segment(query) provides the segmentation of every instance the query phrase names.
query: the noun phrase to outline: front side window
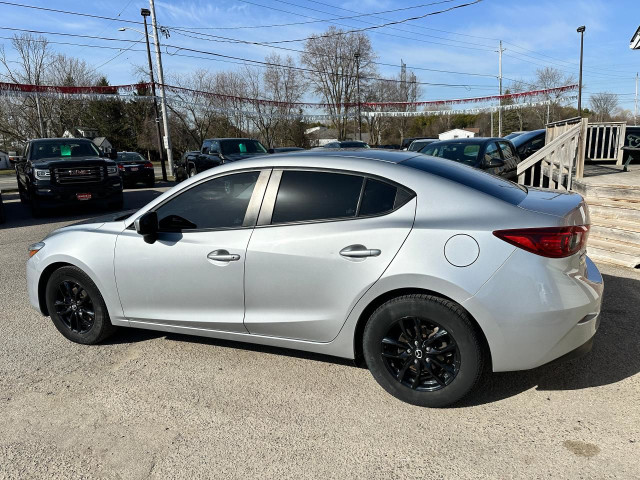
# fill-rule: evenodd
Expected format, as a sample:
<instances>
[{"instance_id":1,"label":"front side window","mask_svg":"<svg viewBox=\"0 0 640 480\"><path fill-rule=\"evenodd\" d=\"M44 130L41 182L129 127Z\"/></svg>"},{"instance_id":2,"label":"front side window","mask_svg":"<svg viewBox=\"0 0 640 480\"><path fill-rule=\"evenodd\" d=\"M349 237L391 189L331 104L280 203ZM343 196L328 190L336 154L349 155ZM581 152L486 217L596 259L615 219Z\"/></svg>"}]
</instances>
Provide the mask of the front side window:
<instances>
[{"instance_id":1,"label":"front side window","mask_svg":"<svg viewBox=\"0 0 640 480\"><path fill-rule=\"evenodd\" d=\"M360 176L335 173L300 171L283 171L272 216L272 224L327 219L334 219L355 217L364 178Z\"/></svg>"},{"instance_id":2,"label":"front side window","mask_svg":"<svg viewBox=\"0 0 640 480\"><path fill-rule=\"evenodd\" d=\"M255 140L231 139L229 140L225 140L220 142L222 153L227 155L232 154L260 154L267 153L267 151L261 143Z\"/></svg>"},{"instance_id":3,"label":"front side window","mask_svg":"<svg viewBox=\"0 0 640 480\"><path fill-rule=\"evenodd\" d=\"M170 231L196 229L241 228L255 186L260 172L244 172L216 178L197 185L178 195L159 207L156 211L158 215L160 231Z\"/></svg>"}]
</instances>

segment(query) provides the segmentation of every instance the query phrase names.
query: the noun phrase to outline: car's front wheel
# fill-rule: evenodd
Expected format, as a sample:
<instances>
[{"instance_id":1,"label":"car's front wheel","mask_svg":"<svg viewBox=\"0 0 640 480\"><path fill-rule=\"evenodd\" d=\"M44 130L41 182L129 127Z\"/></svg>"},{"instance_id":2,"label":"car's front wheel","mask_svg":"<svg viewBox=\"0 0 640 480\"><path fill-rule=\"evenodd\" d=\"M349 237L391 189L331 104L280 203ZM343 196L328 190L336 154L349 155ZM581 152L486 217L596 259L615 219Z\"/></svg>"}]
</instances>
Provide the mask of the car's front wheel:
<instances>
[{"instance_id":1,"label":"car's front wheel","mask_svg":"<svg viewBox=\"0 0 640 480\"><path fill-rule=\"evenodd\" d=\"M363 348L365 360L373 376L386 391L403 401L419 406L432 407L442 407L450 405L462 399L478 384L484 372L485 354L479 335L466 312L454 302L435 296L423 294L414 294L394 298L381 305L371 316L365 328L363 339Z\"/></svg>"},{"instance_id":2,"label":"car's front wheel","mask_svg":"<svg viewBox=\"0 0 640 480\"><path fill-rule=\"evenodd\" d=\"M49 278L46 289L46 302L48 311L55 326L65 337L74 342L82 344L96 344L105 339L114 332L115 328L111 323L103 298L95 284L82 270L73 266L66 266L58 269Z\"/></svg>"}]
</instances>

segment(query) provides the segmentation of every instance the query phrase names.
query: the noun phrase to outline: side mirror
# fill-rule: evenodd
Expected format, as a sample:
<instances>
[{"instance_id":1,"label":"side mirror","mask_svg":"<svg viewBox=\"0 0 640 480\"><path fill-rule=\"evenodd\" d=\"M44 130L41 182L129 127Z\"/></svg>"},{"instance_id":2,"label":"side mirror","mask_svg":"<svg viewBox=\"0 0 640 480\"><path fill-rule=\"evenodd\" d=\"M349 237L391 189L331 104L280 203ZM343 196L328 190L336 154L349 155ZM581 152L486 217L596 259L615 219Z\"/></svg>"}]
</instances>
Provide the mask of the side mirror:
<instances>
[{"instance_id":1,"label":"side mirror","mask_svg":"<svg viewBox=\"0 0 640 480\"><path fill-rule=\"evenodd\" d=\"M145 242L151 244L155 242L157 238L158 234L158 217L156 212L151 211L142 215L142 216L135 220L134 224L137 233L143 236Z\"/></svg>"},{"instance_id":2,"label":"side mirror","mask_svg":"<svg viewBox=\"0 0 640 480\"><path fill-rule=\"evenodd\" d=\"M504 161L500 159L496 158L490 156L485 154L484 159L484 164L485 168L494 168L504 166Z\"/></svg>"},{"instance_id":3,"label":"side mirror","mask_svg":"<svg viewBox=\"0 0 640 480\"><path fill-rule=\"evenodd\" d=\"M272 154L276 153L274 152L276 151L272 148L269 148L267 151L267 153Z\"/></svg>"}]
</instances>

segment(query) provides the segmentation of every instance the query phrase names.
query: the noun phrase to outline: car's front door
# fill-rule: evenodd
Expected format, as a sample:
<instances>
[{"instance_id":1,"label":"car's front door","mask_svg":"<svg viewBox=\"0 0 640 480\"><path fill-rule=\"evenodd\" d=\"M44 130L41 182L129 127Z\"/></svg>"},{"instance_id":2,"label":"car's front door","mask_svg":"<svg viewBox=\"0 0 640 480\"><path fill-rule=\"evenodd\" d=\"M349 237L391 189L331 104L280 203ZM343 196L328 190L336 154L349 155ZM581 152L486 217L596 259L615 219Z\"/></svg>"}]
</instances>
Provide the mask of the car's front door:
<instances>
[{"instance_id":1,"label":"car's front door","mask_svg":"<svg viewBox=\"0 0 640 480\"><path fill-rule=\"evenodd\" d=\"M396 254L412 228L415 216L415 196L407 189L386 181L343 172L286 170L274 170L266 193L257 226L252 235L247 252L245 287L245 325L252 334L327 342L335 338L355 303L380 277Z\"/></svg>"},{"instance_id":2,"label":"car's front door","mask_svg":"<svg viewBox=\"0 0 640 480\"><path fill-rule=\"evenodd\" d=\"M244 309L244 294L243 287L246 249L264 193L270 170L242 172L224 175L203 181L172 197L155 209L158 215L160 232L156 241L150 244L132 228L127 229L117 237L115 252L115 272L118 291L125 316L131 321L246 333L243 323Z\"/></svg>"}]
</instances>

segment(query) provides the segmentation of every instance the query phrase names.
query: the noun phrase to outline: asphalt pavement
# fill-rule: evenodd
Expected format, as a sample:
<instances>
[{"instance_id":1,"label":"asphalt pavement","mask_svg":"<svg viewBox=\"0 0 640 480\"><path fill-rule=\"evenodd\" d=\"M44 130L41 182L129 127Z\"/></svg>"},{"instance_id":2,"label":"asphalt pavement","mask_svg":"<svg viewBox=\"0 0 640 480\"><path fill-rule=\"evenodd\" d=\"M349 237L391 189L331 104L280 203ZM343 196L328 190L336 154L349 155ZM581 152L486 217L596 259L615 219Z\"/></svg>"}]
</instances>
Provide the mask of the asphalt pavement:
<instances>
[{"instance_id":1,"label":"asphalt pavement","mask_svg":"<svg viewBox=\"0 0 640 480\"><path fill-rule=\"evenodd\" d=\"M54 212L51 216L33 221L14 193L3 195L9 221L0 228L0 478L288 478L447 479L496 478L640 479L640 272L600 264L606 283L601 325L592 352L581 359L528 371L491 375L481 392L454 409L425 409L404 404L383 391L366 370L336 358L224 341L124 328L102 346L81 346L63 339L49 320L30 309L25 284L26 247L56 228L103 212L95 211ZM125 208L139 207L167 188L126 190Z\"/></svg>"}]
</instances>

